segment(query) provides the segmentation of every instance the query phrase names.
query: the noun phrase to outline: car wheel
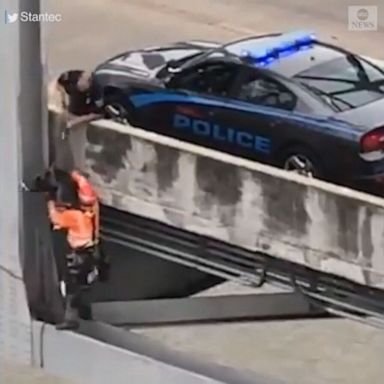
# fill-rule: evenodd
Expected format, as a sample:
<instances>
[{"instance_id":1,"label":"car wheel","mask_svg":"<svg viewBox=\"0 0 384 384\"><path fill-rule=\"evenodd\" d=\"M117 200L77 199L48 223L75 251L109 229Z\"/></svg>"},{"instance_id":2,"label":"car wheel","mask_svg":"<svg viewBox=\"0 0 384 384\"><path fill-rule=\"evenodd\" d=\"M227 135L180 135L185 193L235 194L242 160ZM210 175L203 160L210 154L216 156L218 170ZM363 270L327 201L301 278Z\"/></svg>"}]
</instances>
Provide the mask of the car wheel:
<instances>
[{"instance_id":1,"label":"car wheel","mask_svg":"<svg viewBox=\"0 0 384 384\"><path fill-rule=\"evenodd\" d=\"M117 102L108 103L108 105L112 107L115 111L116 114L118 115L119 119L128 119L129 115L128 111L124 106Z\"/></svg>"},{"instance_id":2,"label":"car wheel","mask_svg":"<svg viewBox=\"0 0 384 384\"><path fill-rule=\"evenodd\" d=\"M288 171L303 175L308 177L315 178L322 178L324 175L322 166L317 156L310 151L305 148L299 147L294 147L284 152L281 163L282 168Z\"/></svg>"},{"instance_id":3,"label":"car wheel","mask_svg":"<svg viewBox=\"0 0 384 384\"><path fill-rule=\"evenodd\" d=\"M123 95L121 91L117 90L110 92L106 97L105 104L110 106L116 111L117 111L119 117L118 118L119 121L126 121L133 125L134 121L134 110L133 106L129 105L123 105L121 102L122 98L123 100Z\"/></svg>"}]
</instances>

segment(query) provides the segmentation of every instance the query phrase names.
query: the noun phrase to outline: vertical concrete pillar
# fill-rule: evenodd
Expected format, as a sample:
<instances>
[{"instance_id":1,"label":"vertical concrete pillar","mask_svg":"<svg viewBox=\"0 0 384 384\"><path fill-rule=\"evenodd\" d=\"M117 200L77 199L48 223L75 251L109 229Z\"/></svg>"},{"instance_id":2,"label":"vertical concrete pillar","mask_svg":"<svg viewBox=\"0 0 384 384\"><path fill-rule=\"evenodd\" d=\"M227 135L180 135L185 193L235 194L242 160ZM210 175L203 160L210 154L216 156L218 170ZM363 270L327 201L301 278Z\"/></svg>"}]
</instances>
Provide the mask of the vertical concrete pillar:
<instances>
[{"instance_id":1,"label":"vertical concrete pillar","mask_svg":"<svg viewBox=\"0 0 384 384\"><path fill-rule=\"evenodd\" d=\"M49 318L53 318L52 308L59 304L56 290L47 295L48 290L54 288L55 270L50 251L49 226L46 218L44 197L39 194L23 193L20 187L21 180L29 180L44 169L42 122L46 118L45 105L42 101L42 76L40 27L39 23L25 22L20 21L21 12L40 13L39 0L1 0L0 46L0 226L0 339L2 356L24 361L30 357L30 321L27 300L32 313L37 316L45 315ZM9 14L19 14L19 19L12 23Z\"/></svg>"}]
</instances>

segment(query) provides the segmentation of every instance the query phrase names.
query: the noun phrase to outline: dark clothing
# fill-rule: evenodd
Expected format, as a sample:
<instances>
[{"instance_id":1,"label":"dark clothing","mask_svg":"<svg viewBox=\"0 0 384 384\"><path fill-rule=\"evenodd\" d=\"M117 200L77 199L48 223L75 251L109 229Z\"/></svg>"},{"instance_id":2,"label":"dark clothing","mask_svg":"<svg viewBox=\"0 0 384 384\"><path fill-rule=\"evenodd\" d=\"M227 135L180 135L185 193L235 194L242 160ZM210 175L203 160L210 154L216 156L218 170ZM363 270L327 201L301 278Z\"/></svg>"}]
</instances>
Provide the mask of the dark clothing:
<instances>
[{"instance_id":1,"label":"dark clothing","mask_svg":"<svg viewBox=\"0 0 384 384\"><path fill-rule=\"evenodd\" d=\"M70 253L66 256L67 264L67 275L65 280L66 284L67 294L77 296L81 290L86 289L92 281L93 276L91 275L95 270L96 265L96 261L94 257L94 248L92 247L87 248L75 250Z\"/></svg>"},{"instance_id":2,"label":"dark clothing","mask_svg":"<svg viewBox=\"0 0 384 384\"><path fill-rule=\"evenodd\" d=\"M82 303L82 293L88 289L97 276L96 269L95 251L93 247L72 250L69 254L66 255L66 272L64 280L66 288L65 301L65 311L64 318L62 323L57 324L56 328L60 330L71 329L76 329L79 324L79 318L82 317L88 319L92 318L89 306Z\"/></svg>"},{"instance_id":3,"label":"dark clothing","mask_svg":"<svg viewBox=\"0 0 384 384\"><path fill-rule=\"evenodd\" d=\"M80 91L77 86L77 83L81 76L84 71L74 70L72 71L68 71L61 75L59 79L59 83L63 86L65 91L69 97L69 102L68 111L72 114L78 116L88 115L88 114L92 113L103 114L103 104L102 95L98 88L91 82L91 86L89 90L84 92Z\"/></svg>"},{"instance_id":4,"label":"dark clothing","mask_svg":"<svg viewBox=\"0 0 384 384\"><path fill-rule=\"evenodd\" d=\"M68 111L72 114L77 116L81 116L86 115L92 113L103 113L102 105L102 101L98 97L95 87L91 86L90 90L86 92L82 92L77 89L77 87L70 87L68 94L69 98L69 102Z\"/></svg>"},{"instance_id":5,"label":"dark clothing","mask_svg":"<svg viewBox=\"0 0 384 384\"><path fill-rule=\"evenodd\" d=\"M89 102L89 98L88 93L78 91L77 89L72 89L68 95L69 95L69 100L68 111L72 114L78 116L82 116L91 113L91 106Z\"/></svg>"},{"instance_id":6,"label":"dark clothing","mask_svg":"<svg viewBox=\"0 0 384 384\"><path fill-rule=\"evenodd\" d=\"M49 194L49 199L53 200L57 203L62 204L68 204L74 207L79 207L79 200L78 196L77 187L70 174L70 173L54 168L53 170L49 170L42 175L37 176L32 183L31 187L28 188L32 192L45 192Z\"/></svg>"},{"instance_id":7,"label":"dark clothing","mask_svg":"<svg viewBox=\"0 0 384 384\"><path fill-rule=\"evenodd\" d=\"M63 73L62 73L58 79L58 83L63 87L67 94L69 94L72 87L76 85L84 71L80 70L71 70Z\"/></svg>"}]
</instances>

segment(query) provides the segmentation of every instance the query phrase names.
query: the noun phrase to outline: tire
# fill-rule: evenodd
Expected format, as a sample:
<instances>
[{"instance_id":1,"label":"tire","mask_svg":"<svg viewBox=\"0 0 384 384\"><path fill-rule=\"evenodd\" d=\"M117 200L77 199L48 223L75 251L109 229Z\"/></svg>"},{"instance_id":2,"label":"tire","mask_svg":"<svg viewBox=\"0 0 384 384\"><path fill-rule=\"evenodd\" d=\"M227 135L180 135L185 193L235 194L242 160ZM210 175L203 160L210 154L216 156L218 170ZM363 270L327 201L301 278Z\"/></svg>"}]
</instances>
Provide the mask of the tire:
<instances>
[{"instance_id":1,"label":"tire","mask_svg":"<svg viewBox=\"0 0 384 384\"><path fill-rule=\"evenodd\" d=\"M319 158L312 150L308 149L303 146L295 146L287 148L283 151L279 162L282 169L293 172L309 177L323 179L325 175L325 172L322 164Z\"/></svg>"}]
</instances>

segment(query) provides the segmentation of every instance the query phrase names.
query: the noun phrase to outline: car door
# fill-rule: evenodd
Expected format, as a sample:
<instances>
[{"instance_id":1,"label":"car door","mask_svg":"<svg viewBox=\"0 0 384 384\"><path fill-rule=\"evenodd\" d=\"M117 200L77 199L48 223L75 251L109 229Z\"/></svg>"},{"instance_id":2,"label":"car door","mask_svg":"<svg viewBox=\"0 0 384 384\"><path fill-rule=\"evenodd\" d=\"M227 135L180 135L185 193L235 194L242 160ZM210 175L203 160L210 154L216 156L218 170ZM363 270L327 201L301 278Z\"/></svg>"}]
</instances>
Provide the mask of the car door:
<instances>
[{"instance_id":1,"label":"car door","mask_svg":"<svg viewBox=\"0 0 384 384\"><path fill-rule=\"evenodd\" d=\"M272 164L276 164L276 151L287 138L289 131L288 126L289 116L295 109L298 103L296 95L282 82L263 71L256 68L248 67L238 80L226 109L221 111L221 119L226 121L235 130L235 139L238 155L265 163Z\"/></svg>"},{"instance_id":2,"label":"car door","mask_svg":"<svg viewBox=\"0 0 384 384\"><path fill-rule=\"evenodd\" d=\"M167 83L166 89L155 95L150 95L154 100L157 96L157 102L153 106L148 116L156 130L163 134L175 137L179 139L220 150L225 149L228 134L219 130L225 122L221 119L225 118L220 112L227 107L227 99L231 94L235 84L240 75L242 66L235 63L215 60L198 64L175 74Z\"/></svg>"}]
</instances>

